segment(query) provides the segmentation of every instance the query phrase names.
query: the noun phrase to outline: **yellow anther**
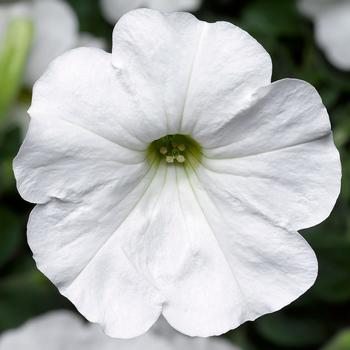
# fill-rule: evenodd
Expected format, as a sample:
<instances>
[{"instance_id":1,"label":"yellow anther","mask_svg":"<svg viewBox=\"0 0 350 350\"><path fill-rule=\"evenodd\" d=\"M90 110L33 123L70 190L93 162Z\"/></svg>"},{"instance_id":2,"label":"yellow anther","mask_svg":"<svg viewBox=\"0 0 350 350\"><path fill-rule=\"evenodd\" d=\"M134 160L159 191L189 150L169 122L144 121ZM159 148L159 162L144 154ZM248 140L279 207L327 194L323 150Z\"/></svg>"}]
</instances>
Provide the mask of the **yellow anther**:
<instances>
[{"instance_id":1,"label":"yellow anther","mask_svg":"<svg viewBox=\"0 0 350 350\"><path fill-rule=\"evenodd\" d=\"M185 161L185 157L182 155L178 155L176 158L177 162L182 163L186 162Z\"/></svg>"},{"instance_id":2,"label":"yellow anther","mask_svg":"<svg viewBox=\"0 0 350 350\"><path fill-rule=\"evenodd\" d=\"M172 156L166 156L166 162L169 163L174 163L174 157Z\"/></svg>"},{"instance_id":3,"label":"yellow anther","mask_svg":"<svg viewBox=\"0 0 350 350\"><path fill-rule=\"evenodd\" d=\"M181 144L176 147L182 152L185 151L186 148L184 144Z\"/></svg>"},{"instance_id":4,"label":"yellow anther","mask_svg":"<svg viewBox=\"0 0 350 350\"><path fill-rule=\"evenodd\" d=\"M167 151L167 147L161 147L159 151L162 155L163 155L167 154L168 150Z\"/></svg>"}]
</instances>

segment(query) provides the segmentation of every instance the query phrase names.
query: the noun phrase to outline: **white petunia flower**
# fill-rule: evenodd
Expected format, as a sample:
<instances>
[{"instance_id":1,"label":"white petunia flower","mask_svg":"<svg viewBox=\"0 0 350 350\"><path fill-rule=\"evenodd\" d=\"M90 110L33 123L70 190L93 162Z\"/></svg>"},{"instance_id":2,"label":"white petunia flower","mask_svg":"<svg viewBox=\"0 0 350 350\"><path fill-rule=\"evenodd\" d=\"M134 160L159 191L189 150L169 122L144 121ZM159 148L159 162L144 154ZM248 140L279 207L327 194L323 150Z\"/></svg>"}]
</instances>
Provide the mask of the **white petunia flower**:
<instances>
[{"instance_id":1,"label":"white petunia flower","mask_svg":"<svg viewBox=\"0 0 350 350\"><path fill-rule=\"evenodd\" d=\"M4 332L0 337L0 350L100 350L143 350L147 349L154 350L201 350L205 349L216 350L238 350L237 348L226 341L219 339L214 339L190 338L170 330L170 327L163 322L159 323L143 336L130 340L119 340L107 337L101 331L96 325L90 324L84 322L72 312L62 310L51 312L45 315L32 319L17 329Z\"/></svg>"},{"instance_id":2,"label":"white petunia flower","mask_svg":"<svg viewBox=\"0 0 350 350\"><path fill-rule=\"evenodd\" d=\"M101 8L103 16L105 17L107 21L114 25L118 19L128 12L135 9L143 7L154 9L165 12L184 11L194 11L198 10L203 0L100 0Z\"/></svg>"},{"instance_id":3,"label":"white petunia flower","mask_svg":"<svg viewBox=\"0 0 350 350\"><path fill-rule=\"evenodd\" d=\"M189 335L204 336L220 334L267 313L278 310L296 299L313 284L317 274L316 255L296 230L316 225L328 216L339 194L340 180L340 160L333 142L328 114L315 89L303 81L287 79L271 83L271 60L266 51L248 34L232 24L224 22L209 24L185 13L164 14L153 10L142 9L130 12L119 21L114 29L112 54L93 48L75 49L55 60L34 88L29 131L14 164L19 191L25 200L38 204L31 214L28 226L28 240L38 266L89 320L102 324L107 334L123 338L134 337L147 331L162 313L174 328Z\"/></svg>"},{"instance_id":4,"label":"white petunia flower","mask_svg":"<svg viewBox=\"0 0 350 350\"><path fill-rule=\"evenodd\" d=\"M74 12L68 4L61 0L32 0L25 2L17 2L0 5L0 34L5 32L7 25L11 19L20 16L25 16L29 18L33 21L34 29L34 35L33 42L24 77L24 83L28 86L32 86L37 79L42 75L51 61L58 56L70 49L79 46L81 38L78 31L78 20ZM83 37L84 44L86 42L85 36Z\"/></svg>"},{"instance_id":5,"label":"white petunia flower","mask_svg":"<svg viewBox=\"0 0 350 350\"><path fill-rule=\"evenodd\" d=\"M324 51L329 61L339 68L345 70L350 70L350 0L299 0L299 7L301 12L313 19L315 26L315 34L317 43Z\"/></svg>"}]
</instances>

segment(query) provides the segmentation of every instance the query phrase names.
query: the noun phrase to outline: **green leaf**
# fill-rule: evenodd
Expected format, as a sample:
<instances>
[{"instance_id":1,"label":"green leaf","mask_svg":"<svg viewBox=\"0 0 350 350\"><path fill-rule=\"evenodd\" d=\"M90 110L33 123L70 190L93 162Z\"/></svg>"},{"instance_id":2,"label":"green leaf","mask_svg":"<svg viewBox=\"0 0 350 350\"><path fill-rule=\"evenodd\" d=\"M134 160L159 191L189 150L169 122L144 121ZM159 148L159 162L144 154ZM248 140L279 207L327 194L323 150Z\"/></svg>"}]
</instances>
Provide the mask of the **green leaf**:
<instances>
[{"instance_id":1,"label":"green leaf","mask_svg":"<svg viewBox=\"0 0 350 350\"><path fill-rule=\"evenodd\" d=\"M1 79L0 84L0 122L2 122L10 105L18 93L21 82L22 75L24 70L28 54L31 46L33 33L33 26L30 20L23 18L16 18L10 22L3 42L0 49L0 75Z\"/></svg>"},{"instance_id":2,"label":"green leaf","mask_svg":"<svg viewBox=\"0 0 350 350\"><path fill-rule=\"evenodd\" d=\"M0 220L1 224L0 233L0 267L10 260L14 255L21 241L21 226L20 221L16 215L5 209L0 208Z\"/></svg>"},{"instance_id":3,"label":"green leaf","mask_svg":"<svg viewBox=\"0 0 350 350\"><path fill-rule=\"evenodd\" d=\"M249 2L248 4L244 9L242 14L241 25L249 31L256 35L279 36L292 36L301 32L302 28L301 29L302 22L297 12L293 1L270 0L270 1L263 0Z\"/></svg>"},{"instance_id":4,"label":"green leaf","mask_svg":"<svg viewBox=\"0 0 350 350\"><path fill-rule=\"evenodd\" d=\"M336 336L324 347L320 350L349 350L350 348L350 329L348 329L341 332Z\"/></svg>"},{"instance_id":5,"label":"green leaf","mask_svg":"<svg viewBox=\"0 0 350 350\"><path fill-rule=\"evenodd\" d=\"M330 218L323 223L313 228L304 231L303 234L315 251L319 262L319 274L316 282L312 290L313 294L318 298L329 303L342 303L350 300L350 240L347 234L349 223L348 215L349 211L349 207L346 202L339 200L335 209Z\"/></svg>"},{"instance_id":6,"label":"green leaf","mask_svg":"<svg viewBox=\"0 0 350 350\"><path fill-rule=\"evenodd\" d=\"M17 327L24 322L35 316L53 309L71 308L71 304L64 297L60 295L55 287L33 266L32 269L24 273L12 275L6 279L0 280L0 331L11 328Z\"/></svg>"},{"instance_id":7,"label":"green leaf","mask_svg":"<svg viewBox=\"0 0 350 350\"><path fill-rule=\"evenodd\" d=\"M303 317L296 318L295 316L288 316L281 313L270 314L255 321L256 328L260 335L267 339L269 341L279 346L296 347L316 345L321 343L327 338L327 331L324 325L319 320L311 318Z\"/></svg>"},{"instance_id":8,"label":"green leaf","mask_svg":"<svg viewBox=\"0 0 350 350\"><path fill-rule=\"evenodd\" d=\"M319 260L319 276L315 284L313 292L321 299L325 301L338 303L350 300L350 243L347 238L342 239L338 239L334 237L327 247L321 247L315 249Z\"/></svg>"},{"instance_id":9,"label":"green leaf","mask_svg":"<svg viewBox=\"0 0 350 350\"><path fill-rule=\"evenodd\" d=\"M111 44L111 32L113 28L110 24L106 22L101 13L101 9L99 1L73 0L68 0L75 12L78 17L80 25L80 32L88 32L99 37L103 37L107 42Z\"/></svg>"}]
</instances>

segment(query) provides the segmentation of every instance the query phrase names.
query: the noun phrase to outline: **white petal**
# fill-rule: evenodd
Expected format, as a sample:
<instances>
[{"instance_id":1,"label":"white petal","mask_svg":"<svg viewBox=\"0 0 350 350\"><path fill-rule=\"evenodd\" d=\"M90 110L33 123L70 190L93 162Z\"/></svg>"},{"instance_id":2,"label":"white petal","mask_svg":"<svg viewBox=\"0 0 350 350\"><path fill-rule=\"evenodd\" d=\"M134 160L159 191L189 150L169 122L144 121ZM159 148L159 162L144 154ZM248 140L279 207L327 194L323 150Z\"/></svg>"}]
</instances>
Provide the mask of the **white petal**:
<instances>
[{"instance_id":1,"label":"white petal","mask_svg":"<svg viewBox=\"0 0 350 350\"><path fill-rule=\"evenodd\" d=\"M306 291L314 283L317 273L317 261L313 251L301 236L277 225L240 199L225 176L215 176L204 169L198 167L195 172L187 170L192 190L192 194L185 181L179 181L181 202L187 226L187 238L191 244L193 255L191 267L177 282L171 298L172 302L164 307L164 315L171 325L187 334L206 336L225 332L248 320L253 320L264 314L278 310L291 302Z\"/></svg>"},{"instance_id":2,"label":"white petal","mask_svg":"<svg viewBox=\"0 0 350 350\"><path fill-rule=\"evenodd\" d=\"M239 114L227 125L223 126L219 133L222 140L230 143L217 149L204 150L205 155L204 162L209 169L215 172L229 174L231 179L230 183L236 190L237 195L242 196L263 213L285 227L296 230L312 226L321 222L329 215L339 194L341 173L339 155L333 143L328 115L316 90L308 84L302 81L286 79L275 83L258 91L250 107Z\"/></svg>"},{"instance_id":3,"label":"white petal","mask_svg":"<svg viewBox=\"0 0 350 350\"><path fill-rule=\"evenodd\" d=\"M164 134L191 133L193 129L211 128L211 124L224 117L223 112L230 113L239 108L255 89L270 83L271 71L271 61L265 50L245 32L230 24L221 22L210 24L199 21L189 14L181 13L166 15L155 11L143 9L131 12L123 17L116 25L113 36L113 64L117 68L126 87L133 93L143 109L149 111L158 122L166 120L167 128Z\"/></svg>"},{"instance_id":4,"label":"white petal","mask_svg":"<svg viewBox=\"0 0 350 350\"><path fill-rule=\"evenodd\" d=\"M68 52L53 61L48 70L35 85L33 91L32 105L29 111L29 115L50 120L52 118L63 119L68 122L77 125L109 140L130 149L145 150L148 146L141 138L148 138L157 139L159 134L165 129L161 123L155 125L153 116L146 110L140 110L137 102L131 94L120 83L119 73L114 69L111 63L111 55L101 50L94 48L80 48Z\"/></svg>"},{"instance_id":5,"label":"white petal","mask_svg":"<svg viewBox=\"0 0 350 350\"><path fill-rule=\"evenodd\" d=\"M55 199L44 205L38 205L32 212L28 226L28 241L39 269L57 285L61 293L69 298L83 315L93 322L101 323L108 334L115 337L127 338L142 334L155 322L162 310L168 321L177 329L189 335L206 336L223 333L249 319L283 306L303 291L306 285L303 267L309 268L303 241L293 241L294 236L278 231L264 222L254 221L259 229L270 230L276 237L275 242L276 246L267 248L261 253L268 262L268 273L259 282L258 289L271 285L275 278L282 279L283 287L278 284L271 292L274 302L270 305L270 300L261 300L255 310L253 298L251 311L247 306L239 281L232 273L232 269L217 239L215 227L208 222L201 208L191 187L199 185L189 183L183 168L163 165L152 168L145 180L135 185L130 193L120 193L121 188L113 184L98 191L87 193L78 204ZM290 265L287 273L279 276L281 255L287 256ZM291 241L292 248L278 248L279 253L272 253L272 258L266 256L272 249L280 246L284 240ZM299 259L299 272L294 271L293 259ZM244 275L248 275L248 270L257 266L243 266ZM247 233L241 231L232 237L239 239ZM252 214L242 221L252 225ZM220 230L230 230L230 227L219 226ZM251 249L247 254L254 254L257 250ZM245 276L244 281L251 277Z\"/></svg>"},{"instance_id":6,"label":"white petal","mask_svg":"<svg viewBox=\"0 0 350 350\"><path fill-rule=\"evenodd\" d=\"M60 200L76 202L78 204L82 196L92 191L97 191L112 183L117 184L121 188L125 187L127 191L146 174L148 166L144 161L145 157L144 153L128 150L91 132L56 118L35 118L31 120L29 130L19 153L14 162L14 171L18 184L18 189L24 199L34 203L45 203L55 198Z\"/></svg>"},{"instance_id":7,"label":"white petal","mask_svg":"<svg viewBox=\"0 0 350 350\"><path fill-rule=\"evenodd\" d=\"M77 42L78 38L78 21L74 12L66 2L59 0L34 0L32 6L32 12L35 32L33 45L26 69L24 80L27 85L32 86L37 79L41 76L46 69L49 63L55 58L69 49L73 48Z\"/></svg>"},{"instance_id":8,"label":"white petal","mask_svg":"<svg viewBox=\"0 0 350 350\"><path fill-rule=\"evenodd\" d=\"M333 6L316 18L315 27L316 35L316 39L319 45L324 51L330 61L337 67L344 70L350 70L350 1L346 1L333 4Z\"/></svg>"},{"instance_id":9,"label":"white petal","mask_svg":"<svg viewBox=\"0 0 350 350\"><path fill-rule=\"evenodd\" d=\"M155 187L165 180L161 177L152 182L157 168L153 167L143 181L127 185L115 183L86 195L77 203L55 200L43 205L39 205L32 211L28 225L28 241L39 269L54 282L62 294L68 297L85 317L91 321L101 323L108 334L115 337L126 338L137 336L148 330L161 313L162 299L156 287L152 284L147 275L140 271L124 249L122 242L139 230L143 230L149 219L145 212L146 208L140 208L138 204L145 192L150 193L147 189L151 182ZM140 214L136 207L143 210ZM153 202L147 202L149 207Z\"/></svg>"}]
</instances>

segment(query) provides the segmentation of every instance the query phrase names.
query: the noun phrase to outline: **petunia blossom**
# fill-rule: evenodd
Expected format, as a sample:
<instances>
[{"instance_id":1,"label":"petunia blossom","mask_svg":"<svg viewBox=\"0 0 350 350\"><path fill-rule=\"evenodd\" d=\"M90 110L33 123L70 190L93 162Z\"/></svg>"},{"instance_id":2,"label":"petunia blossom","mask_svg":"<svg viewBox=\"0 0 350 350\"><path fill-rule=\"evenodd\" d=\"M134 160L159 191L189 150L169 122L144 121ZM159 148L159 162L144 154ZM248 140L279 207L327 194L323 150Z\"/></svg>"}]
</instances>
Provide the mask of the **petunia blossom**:
<instances>
[{"instance_id":1,"label":"petunia blossom","mask_svg":"<svg viewBox=\"0 0 350 350\"><path fill-rule=\"evenodd\" d=\"M330 214L339 193L341 171L339 155L334 145L328 114L316 90L306 82L289 78L271 83L272 64L268 53L246 32L227 22L206 23L187 13L164 14L155 10L139 9L128 13L114 26L112 54L93 48L75 49L56 59L36 84L29 113L31 120L27 136L13 164L19 192L26 201L38 204L32 212L28 224L28 240L38 267L78 309L88 320L102 324L106 333L114 337L129 338L145 333L162 314L175 329L192 336L218 335L260 316L280 309L302 295L314 282L317 275L317 262L314 252L297 230L318 224Z\"/></svg>"},{"instance_id":2,"label":"petunia blossom","mask_svg":"<svg viewBox=\"0 0 350 350\"><path fill-rule=\"evenodd\" d=\"M154 9L161 11L167 12L182 11L194 11L198 10L203 0L100 0L100 3L103 16L105 17L107 21L114 25L118 19L128 12L135 9L143 7Z\"/></svg>"},{"instance_id":3,"label":"petunia blossom","mask_svg":"<svg viewBox=\"0 0 350 350\"><path fill-rule=\"evenodd\" d=\"M44 315L34 318L18 328L4 332L0 337L0 350L108 350L143 350L147 349L154 350L201 350L205 349L216 350L239 350L228 342L221 339L214 339L190 338L174 331L164 322L159 322L146 334L140 337L130 340L119 340L108 337L95 325L85 322L72 312L63 310L61 311L54 311Z\"/></svg>"},{"instance_id":4,"label":"petunia blossom","mask_svg":"<svg viewBox=\"0 0 350 350\"><path fill-rule=\"evenodd\" d=\"M299 7L302 13L309 17L314 21L315 27L315 36L318 44L325 53L330 62L340 69L346 70L350 70L350 0L299 0Z\"/></svg>"},{"instance_id":5,"label":"petunia blossom","mask_svg":"<svg viewBox=\"0 0 350 350\"><path fill-rule=\"evenodd\" d=\"M28 1L18 1L11 3L0 4L0 35L0 40L3 35L9 22L14 18L19 17L25 17L29 19L33 22L34 30L34 36L31 51L28 60L24 77L24 82L27 86L31 87L34 83L43 73L51 61L68 50L78 46L83 42L86 46L95 45L96 41L95 39L87 41L85 33L82 39L78 29L79 25L78 20L72 8L65 2L61 0L32 0ZM101 46L101 40L97 44Z\"/></svg>"}]
</instances>

